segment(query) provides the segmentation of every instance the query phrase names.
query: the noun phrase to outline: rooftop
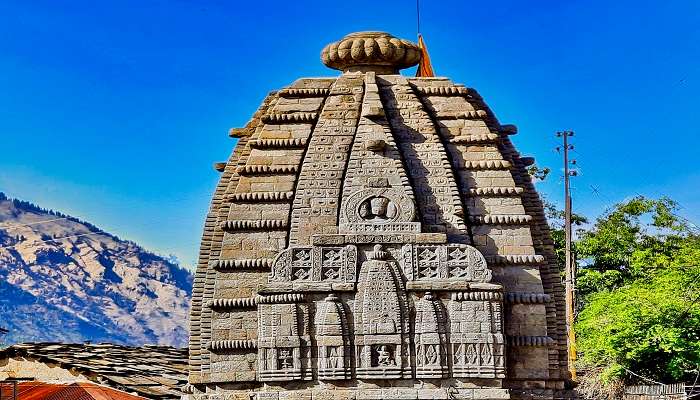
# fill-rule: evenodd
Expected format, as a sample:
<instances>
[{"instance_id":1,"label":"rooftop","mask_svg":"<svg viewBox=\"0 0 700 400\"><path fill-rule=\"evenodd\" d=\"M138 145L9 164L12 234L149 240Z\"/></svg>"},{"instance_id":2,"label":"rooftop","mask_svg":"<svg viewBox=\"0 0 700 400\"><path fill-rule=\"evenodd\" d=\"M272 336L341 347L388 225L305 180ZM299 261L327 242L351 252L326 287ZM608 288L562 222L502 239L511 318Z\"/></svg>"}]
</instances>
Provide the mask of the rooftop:
<instances>
[{"instance_id":1,"label":"rooftop","mask_svg":"<svg viewBox=\"0 0 700 400\"><path fill-rule=\"evenodd\" d=\"M105 343L95 344L84 343L78 344L50 343L22 343L0 350L0 378L18 378L22 379L33 378L39 381L45 380L35 376L27 376L28 371L8 371L9 360L24 360L38 362L53 368L57 367L69 372L76 377L81 375L91 381L151 399L178 399L182 393L180 388L187 383L187 350L164 346L147 345L142 347L131 347Z\"/></svg>"}]
</instances>

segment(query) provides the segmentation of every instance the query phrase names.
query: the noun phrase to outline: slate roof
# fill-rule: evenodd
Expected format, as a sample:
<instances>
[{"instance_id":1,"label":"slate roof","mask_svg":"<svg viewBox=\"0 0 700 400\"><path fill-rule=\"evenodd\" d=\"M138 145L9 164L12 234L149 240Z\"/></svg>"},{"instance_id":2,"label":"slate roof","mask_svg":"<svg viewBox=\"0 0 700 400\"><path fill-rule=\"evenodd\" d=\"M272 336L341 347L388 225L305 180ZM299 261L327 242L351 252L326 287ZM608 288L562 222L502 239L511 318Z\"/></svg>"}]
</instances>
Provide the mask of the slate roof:
<instances>
[{"instance_id":1,"label":"slate roof","mask_svg":"<svg viewBox=\"0 0 700 400\"><path fill-rule=\"evenodd\" d=\"M110 388L91 383L53 384L33 381L31 382L21 382L17 384L16 391L18 400L136 400L143 399L143 397L132 395ZM8 385L3 385L0 381L0 387L4 387L3 396L11 396L12 388Z\"/></svg>"},{"instance_id":2,"label":"slate roof","mask_svg":"<svg viewBox=\"0 0 700 400\"><path fill-rule=\"evenodd\" d=\"M104 343L96 344L24 343L10 346L0 351L0 358L24 358L58 366L76 371L97 382L129 393L133 393L151 399L179 399L182 394L181 389L187 382L187 349L179 349L167 346L148 345L141 347L133 347Z\"/></svg>"}]
</instances>

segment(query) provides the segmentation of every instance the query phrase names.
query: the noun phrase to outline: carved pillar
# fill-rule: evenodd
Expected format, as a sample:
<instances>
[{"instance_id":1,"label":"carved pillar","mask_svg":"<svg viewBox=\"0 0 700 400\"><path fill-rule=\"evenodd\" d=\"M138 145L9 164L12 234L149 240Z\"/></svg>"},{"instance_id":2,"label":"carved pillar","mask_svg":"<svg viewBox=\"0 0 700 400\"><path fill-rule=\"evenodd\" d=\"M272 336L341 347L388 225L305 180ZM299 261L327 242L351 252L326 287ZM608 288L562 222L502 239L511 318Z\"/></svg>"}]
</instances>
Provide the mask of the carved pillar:
<instances>
[{"instance_id":1,"label":"carved pillar","mask_svg":"<svg viewBox=\"0 0 700 400\"><path fill-rule=\"evenodd\" d=\"M337 296L330 294L322 301L318 302L314 322L316 330L316 341L318 349L318 379L323 380L339 380L350 379L352 375L350 367L351 358L349 344L347 321L344 309Z\"/></svg>"},{"instance_id":2,"label":"carved pillar","mask_svg":"<svg viewBox=\"0 0 700 400\"><path fill-rule=\"evenodd\" d=\"M502 293L492 291L484 292L456 292L451 294L451 300L448 305L448 313L450 332L450 341L453 377L458 378L505 378L504 355L504 337L502 331L501 313L502 307Z\"/></svg>"},{"instance_id":3,"label":"carved pillar","mask_svg":"<svg viewBox=\"0 0 700 400\"><path fill-rule=\"evenodd\" d=\"M259 331L258 348L259 380L264 381L285 381L311 379L311 375L308 366L309 359L308 338L303 336L300 321L305 320L299 316L298 304L260 304L258 310Z\"/></svg>"},{"instance_id":4,"label":"carved pillar","mask_svg":"<svg viewBox=\"0 0 700 400\"><path fill-rule=\"evenodd\" d=\"M445 376L447 372L447 361L445 343L445 332L444 327L446 320L439 304L439 299L435 299L430 292L426 292L424 296L416 301L415 331L416 335L415 339L416 355L416 378L441 378Z\"/></svg>"}]
</instances>

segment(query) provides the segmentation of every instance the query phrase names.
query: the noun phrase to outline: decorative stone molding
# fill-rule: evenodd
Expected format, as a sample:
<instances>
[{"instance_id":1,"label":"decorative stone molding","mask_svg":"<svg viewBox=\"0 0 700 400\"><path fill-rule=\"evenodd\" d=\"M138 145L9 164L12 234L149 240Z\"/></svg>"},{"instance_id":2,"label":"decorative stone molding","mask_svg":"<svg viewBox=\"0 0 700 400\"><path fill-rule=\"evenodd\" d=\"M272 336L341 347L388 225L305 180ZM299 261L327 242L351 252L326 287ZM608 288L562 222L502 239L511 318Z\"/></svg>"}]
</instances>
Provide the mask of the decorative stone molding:
<instances>
[{"instance_id":1,"label":"decorative stone molding","mask_svg":"<svg viewBox=\"0 0 700 400\"><path fill-rule=\"evenodd\" d=\"M520 187L497 187L487 187L473 188L469 189L470 195L477 196L495 196L514 195L518 195L523 193L524 189Z\"/></svg>"},{"instance_id":2,"label":"decorative stone molding","mask_svg":"<svg viewBox=\"0 0 700 400\"><path fill-rule=\"evenodd\" d=\"M216 162L213 164L213 168L218 172L222 172L224 171L226 166L226 162Z\"/></svg>"},{"instance_id":3,"label":"decorative stone molding","mask_svg":"<svg viewBox=\"0 0 700 400\"><path fill-rule=\"evenodd\" d=\"M239 138L249 136L251 136L253 132L252 133L251 129L245 128L230 128L229 131L229 137L235 138Z\"/></svg>"},{"instance_id":4,"label":"decorative stone molding","mask_svg":"<svg viewBox=\"0 0 700 400\"><path fill-rule=\"evenodd\" d=\"M306 139L302 138L288 138L284 139L262 139L250 140L249 145L253 148L259 148L263 149L270 148L304 148L306 144Z\"/></svg>"},{"instance_id":5,"label":"decorative stone molding","mask_svg":"<svg viewBox=\"0 0 700 400\"><path fill-rule=\"evenodd\" d=\"M517 126L512 124L504 124L506 125L501 125L499 129L499 133L506 135L513 135L517 134L518 130Z\"/></svg>"},{"instance_id":6,"label":"decorative stone molding","mask_svg":"<svg viewBox=\"0 0 700 400\"><path fill-rule=\"evenodd\" d=\"M306 298L305 294L301 293L286 293L271 295L267 294L263 295L257 295L253 297L241 298L220 298L211 300L207 303L207 307L214 309L238 309L255 308L259 304L273 304L296 303L304 302Z\"/></svg>"},{"instance_id":7,"label":"decorative stone molding","mask_svg":"<svg viewBox=\"0 0 700 400\"><path fill-rule=\"evenodd\" d=\"M257 340L215 340L208 343L207 348L212 351L231 350L251 350L257 348Z\"/></svg>"},{"instance_id":8,"label":"decorative stone molding","mask_svg":"<svg viewBox=\"0 0 700 400\"><path fill-rule=\"evenodd\" d=\"M255 259L231 259L217 260L211 263L213 269L221 271L243 269L267 269L271 268L274 259L270 258L257 258Z\"/></svg>"},{"instance_id":9,"label":"decorative stone molding","mask_svg":"<svg viewBox=\"0 0 700 400\"><path fill-rule=\"evenodd\" d=\"M419 47L411 42L397 38L385 32L357 32L346 36L339 41L329 44L322 50L321 59L326 66L345 72L354 71L374 71L378 73L395 73L399 70L418 64L421 54Z\"/></svg>"},{"instance_id":10,"label":"decorative stone molding","mask_svg":"<svg viewBox=\"0 0 700 400\"><path fill-rule=\"evenodd\" d=\"M449 142L455 144L472 144L497 141L499 138L498 134L487 134L460 135L449 138Z\"/></svg>"},{"instance_id":11,"label":"decorative stone molding","mask_svg":"<svg viewBox=\"0 0 700 400\"><path fill-rule=\"evenodd\" d=\"M469 300L470 301L491 301L489 300L502 301L503 299L503 295L501 292L493 291L459 291L450 293L450 297L452 300L461 301Z\"/></svg>"},{"instance_id":12,"label":"decorative stone molding","mask_svg":"<svg viewBox=\"0 0 700 400\"><path fill-rule=\"evenodd\" d=\"M375 233L359 234L352 233L346 234L321 234L312 236L312 245L331 245L354 244L375 244L379 243L383 244L424 243L446 243L447 239L445 233L394 233L389 232L373 234Z\"/></svg>"},{"instance_id":13,"label":"decorative stone molding","mask_svg":"<svg viewBox=\"0 0 700 400\"><path fill-rule=\"evenodd\" d=\"M499 215L491 214L489 215L473 215L469 216L469 220L473 223L478 224L529 224L532 220L532 216L528 215Z\"/></svg>"},{"instance_id":14,"label":"decorative stone molding","mask_svg":"<svg viewBox=\"0 0 700 400\"><path fill-rule=\"evenodd\" d=\"M468 119L482 119L488 116L487 111L483 110L470 110L468 111L461 111L455 112L451 111L437 112L436 115L437 118L443 120Z\"/></svg>"},{"instance_id":15,"label":"decorative stone molding","mask_svg":"<svg viewBox=\"0 0 700 400\"><path fill-rule=\"evenodd\" d=\"M462 86L414 86L415 90L420 94L430 96L464 96L470 94L470 89L466 87Z\"/></svg>"},{"instance_id":16,"label":"decorative stone molding","mask_svg":"<svg viewBox=\"0 0 700 400\"><path fill-rule=\"evenodd\" d=\"M302 293L284 293L286 294L272 295L259 295L255 297L257 304L273 304L294 303L298 303L306 301L306 295Z\"/></svg>"},{"instance_id":17,"label":"decorative stone molding","mask_svg":"<svg viewBox=\"0 0 700 400\"><path fill-rule=\"evenodd\" d=\"M279 91L278 93L280 97L289 98L315 97L323 97L327 96L330 92L330 90L325 88L286 88Z\"/></svg>"},{"instance_id":18,"label":"decorative stone molding","mask_svg":"<svg viewBox=\"0 0 700 400\"><path fill-rule=\"evenodd\" d=\"M541 293L532 293L514 292L506 293L505 299L506 303L513 304L543 304L547 303L551 301L551 296L547 294Z\"/></svg>"},{"instance_id":19,"label":"decorative stone molding","mask_svg":"<svg viewBox=\"0 0 700 400\"><path fill-rule=\"evenodd\" d=\"M214 309L236 309L255 308L257 305L257 301L255 297L248 297L246 298L218 298L210 300L207 304L207 307Z\"/></svg>"},{"instance_id":20,"label":"decorative stone molding","mask_svg":"<svg viewBox=\"0 0 700 400\"><path fill-rule=\"evenodd\" d=\"M227 220L220 223L221 229L228 232L251 230L259 230L274 229L272 230L285 229L287 226L287 220Z\"/></svg>"},{"instance_id":21,"label":"decorative stone molding","mask_svg":"<svg viewBox=\"0 0 700 400\"><path fill-rule=\"evenodd\" d=\"M505 160L481 160L477 161L464 161L464 169L476 170L499 169L508 169L512 167L512 165L509 161Z\"/></svg>"},{"instance_id":22,"label":"decorative stone molding","mask_svg":"<svg viewBox=\"0 0 700 400\"><path fill-rule=\"evenodd\" d=\"M262 117L262 121L267 124L307 123L312 123L317 119L318 115L317 113L303 112L295 112L291 113L275 113L267 114Z\"/></svg>"},{"instance_id":23,"label":"decorative stone molding","mask_svg":"<svg viewBox=\"0 0 700 400\"><path fill-rule=\"evenodd\" d=\"M507 336L507 342L509 346L518 347L542 347L555 345L556 342L551 337L547 336Z\"/></svg>"},{"instance_id":24,"label":"decorative stone molding","mask_svg":"<svg viewBox=\"0 0 700 400\"><path fill-rule=\"evenodd\" d=\"M294 165L244 165L236 168L236 172L241 175L255 175L278 174L295 174L298 170L298 166Z\"/></svg>"},{"instance_id":25,"label":"decorative stone molding","mask_svg":"<svg viewBox=\"0 0 700 400\"><path fill-rule=\"evenodd\" d=\"M498 265L534 265L543 263L545 259L543 255L533 255L529 254L525 255L515 255L512 254L508 255L493 255L485 256L489 264Z\"/></svg>"},{"instance_id":26,"label":"decorative stone molding","mask_svg":"<svg viewBox=\"0 0 700 400\"><path fill-rule=\"evenodd\" d=\"M282 192L254 192L234 193L228 196L228 200L232 202L239 202L262 201L268 202L287 201L291 200L294 196L294 192L290 191Z\"/></svg>"}]
</instances>

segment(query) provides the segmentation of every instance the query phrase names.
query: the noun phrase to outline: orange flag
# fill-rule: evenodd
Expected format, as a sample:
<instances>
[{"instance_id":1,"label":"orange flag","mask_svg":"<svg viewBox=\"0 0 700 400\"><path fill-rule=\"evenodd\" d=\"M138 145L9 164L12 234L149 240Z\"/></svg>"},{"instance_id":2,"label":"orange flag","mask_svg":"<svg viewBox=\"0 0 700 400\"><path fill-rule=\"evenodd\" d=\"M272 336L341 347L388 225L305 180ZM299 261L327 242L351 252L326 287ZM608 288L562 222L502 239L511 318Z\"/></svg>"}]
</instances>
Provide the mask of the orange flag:
<instances>
[{"instance_id":1,"label":"orange flag","mask_svg":"<svg viewBox=\"0 0 700 400\"><path fill-rule=\"evenodd\" d=\"M429 55L423 39L422 35L418 34L418 44L421 51L421 57L418 68L416 72L416 77L434 77L435 75L434 71L432 67Z\"/></svg>"}]
</instances>

